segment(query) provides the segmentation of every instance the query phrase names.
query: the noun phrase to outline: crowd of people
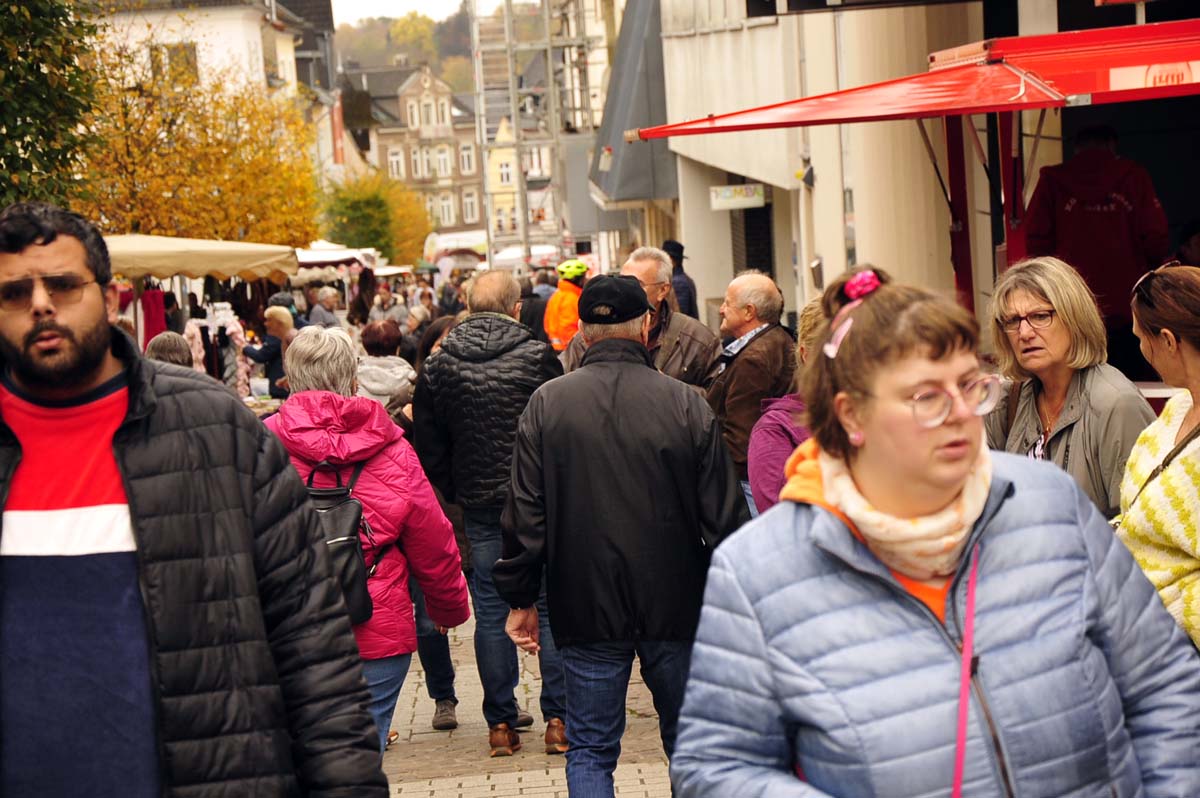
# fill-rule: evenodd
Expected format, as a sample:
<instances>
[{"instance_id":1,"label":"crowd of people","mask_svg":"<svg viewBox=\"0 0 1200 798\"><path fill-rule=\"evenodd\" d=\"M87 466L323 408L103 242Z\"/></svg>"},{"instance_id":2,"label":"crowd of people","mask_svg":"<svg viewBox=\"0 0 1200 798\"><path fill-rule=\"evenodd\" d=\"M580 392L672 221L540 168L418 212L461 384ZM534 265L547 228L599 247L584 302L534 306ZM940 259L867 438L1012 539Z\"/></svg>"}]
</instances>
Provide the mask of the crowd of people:
<instances>
[{"instance_id":1,"label":"crowd of people","mask_svg":"<svg viewBox=\"0 0 1200 798\"><path fill-rule=\"evenodd\" d=\"M386 795L380 755L397 736L391 720L414 653L421 659L436 730L458 726L457 675L445 633L474 616L474 647L490 756L513 756L537 720L518 705L519 651L539 656L542 751L564 757L571 796L612 796L634 659L653 697L675 796L1200 796L1200 547L1195 526L1200 494L1200 268L1177 264L1150 269L1130 288L1129 319L1147 364L1177 392L1157 419L1135 385L1107 362L1106 318L1089 284L1067 261L1044 255L1016 264L998 278L985 325L952 301L867 265L849 269L799 312L796 334L785 325L783 293L767 273L741 272L725 288L718 332L701 323L681 243L634 249L616 275L590 275L583 260L560 263L557 284L483 271L458 293L400 295L372 277L361 281L343 322L336 289L320 289L304 315L287 291L270 298L263 344L246 348L287 400L262 421L222 385L192 369L188 342L171 332L149 341L145 354L116 326L117 299L104 240L89 221L57 207L23 202L0 213L0 463L5 501L0 549L0 794L66 796L85 783L93 795ZM349 534L335 538L310 497L342 492L362 507ZM90 741L47 769L43 752L62 746L57 717L87 718Z\"/></svg>"}]
</instances>

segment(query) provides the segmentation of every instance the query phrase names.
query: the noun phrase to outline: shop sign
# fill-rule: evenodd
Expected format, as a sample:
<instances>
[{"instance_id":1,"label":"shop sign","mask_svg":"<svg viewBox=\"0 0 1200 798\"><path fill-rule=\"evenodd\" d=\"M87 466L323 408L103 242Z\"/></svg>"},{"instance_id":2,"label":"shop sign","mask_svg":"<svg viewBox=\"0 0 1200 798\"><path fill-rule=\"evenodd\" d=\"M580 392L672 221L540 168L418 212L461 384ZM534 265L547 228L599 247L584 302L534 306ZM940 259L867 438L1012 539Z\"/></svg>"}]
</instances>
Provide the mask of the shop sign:
<instances>
[{"instance_id":1,"label":"shop sign","mask_svg":"<svg viewBox=\"0 0 1200 798\"><path fill-rule=\"evenodd\" d=\"M764 207L766 200L766 194L764 185L760 183L749 183L736 185L710 186L710 205L712 211Z\"/></svg>"},{"instance_id":2,"label":"shop sign","mask_svg":"<svg viewBox=\"0 0 1200 798\"><path fill-rule=\"evenodd\" d=\"M1109 91L1142 89L1163 88L1194 83L1200 80L1200 61L1183 61L1176 62L1109 68Z\"/></svg>"}]
</instances>

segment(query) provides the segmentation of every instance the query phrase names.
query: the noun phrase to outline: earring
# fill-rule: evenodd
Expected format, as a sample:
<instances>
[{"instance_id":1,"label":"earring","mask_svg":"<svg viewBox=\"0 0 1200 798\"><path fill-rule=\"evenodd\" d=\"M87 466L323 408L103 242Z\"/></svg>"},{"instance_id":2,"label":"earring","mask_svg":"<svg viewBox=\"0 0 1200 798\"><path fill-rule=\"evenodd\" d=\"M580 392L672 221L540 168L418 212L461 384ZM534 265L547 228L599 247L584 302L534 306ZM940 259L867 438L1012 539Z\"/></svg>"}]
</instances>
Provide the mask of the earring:
<instances>
[{"instance_id":1,"label":"earring","mask_svg":"<svg viewBox=\"0 0 1200 798\"><path fill-rule=\"evenodd\" d=\"M853 446L858 447L862 445L864 441L864 437L862 431L857 431L850 433L849 438L850 442Z\"/></svg>"}]
</instances>

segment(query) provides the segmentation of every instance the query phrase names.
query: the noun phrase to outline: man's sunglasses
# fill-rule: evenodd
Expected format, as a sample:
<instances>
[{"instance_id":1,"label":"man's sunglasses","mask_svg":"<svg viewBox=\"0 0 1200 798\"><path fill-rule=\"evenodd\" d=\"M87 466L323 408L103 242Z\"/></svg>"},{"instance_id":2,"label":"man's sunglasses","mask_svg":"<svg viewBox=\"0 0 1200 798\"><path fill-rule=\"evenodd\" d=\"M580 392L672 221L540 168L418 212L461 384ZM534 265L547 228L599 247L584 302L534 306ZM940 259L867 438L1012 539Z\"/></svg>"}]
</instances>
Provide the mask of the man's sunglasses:
<instances>
[{"instance_id":1,"label":"man's sunglasses","mask_svg":"<svg viewBox=\"0 0 1200 798\"><path fill-rule=\"evenodd\" d=\"M40 281L45 291L57 305L68 305L76 303L81 299L84 286L98 282L75 274L59 274L23 278L0 283L0 309L7 311L20 311L29 309L32 303L35 281Z\"/></svg>"}]
</instances>

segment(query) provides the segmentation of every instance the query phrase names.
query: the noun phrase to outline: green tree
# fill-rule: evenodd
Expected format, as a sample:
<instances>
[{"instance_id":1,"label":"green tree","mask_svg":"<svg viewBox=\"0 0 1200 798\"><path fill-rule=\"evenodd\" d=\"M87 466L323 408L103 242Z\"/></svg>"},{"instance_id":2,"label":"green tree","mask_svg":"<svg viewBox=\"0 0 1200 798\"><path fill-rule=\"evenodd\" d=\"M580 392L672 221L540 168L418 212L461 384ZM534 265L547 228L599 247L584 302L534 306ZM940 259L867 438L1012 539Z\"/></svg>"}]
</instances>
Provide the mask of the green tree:
<instances>
[{"instance_id":1,"label":"green tree","mask_svg":"<svg viewBox=\"0 0 1200 798\"><path fill-rule=\"evenodd\" d=\"M92 3L75 0L24 0L6 5L0 13L0 208L19 200L40 200L66 204L77 192L78 157L87 137L80 125L94 98L96 74L87 67L96 28L90 17Z\"/></svg>"},{"instance_id":2,"label":"green tree","mask_svg":"<svg viewBox=\"0 0 1200 798\"><path fill-rule=\"evenodd\" d=\"M474 68L471 59L458 55L446 58L442 61L440 77L456 92L469 92L474 90Z\"/></svg>"},{"instance_id":3,"label":"green tree","mask_svg":"<svg viewBox=\"0 0 1200 798\"><path fill-rule=\"evenodd\" d=\"M359 248L373 247L394 263L415 263L420 256L424 239L433 228L419 197L399 183L391 180L378 173L373 173L347 181L334 188L326 200L327 238L350 247Z\"/></svg>"},{"instance_id":4,"label":"green tree","mask_svg":"<svg viewBox=\"0 0 1200 798\"><path fill-rule=\"evenodd\" d=\"M427 63L434 67L438 65L438 54L435 38L435 24L433 19L414 11L391 23L390 36L392 45L407 56L411 65Z\"/></svg>"}]
</instances>

